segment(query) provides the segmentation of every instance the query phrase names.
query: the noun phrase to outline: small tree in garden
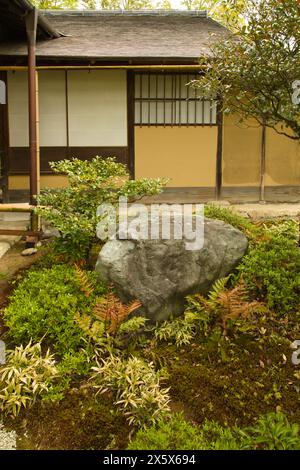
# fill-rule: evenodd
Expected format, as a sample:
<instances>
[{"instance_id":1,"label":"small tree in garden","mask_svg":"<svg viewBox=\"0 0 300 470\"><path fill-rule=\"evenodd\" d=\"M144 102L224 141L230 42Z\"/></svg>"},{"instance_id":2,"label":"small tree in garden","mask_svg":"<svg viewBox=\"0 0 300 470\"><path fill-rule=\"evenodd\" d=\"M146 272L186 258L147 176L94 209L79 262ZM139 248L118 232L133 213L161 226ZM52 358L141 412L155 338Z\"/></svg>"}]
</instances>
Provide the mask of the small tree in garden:
<instances>
[{"instance_id":1,"label":"small tree in garden","mask_svg":"<svg viewBox=\"0 0 300 470\"><path fill-rule=\"evenodd\" d=\"M96 157L91 161L81 160L76 158L50 163L52 170L56 173L67 175L68 186L60 189L43 189L38 198L38 206L36 212L58 229L62 236L59 242L61 248L75 259L80 259L86 256L96 236L96 228L99 221L97 214L97 207L104 203L117 204L120 196L126 196L131 202L139 198L160 193L167 180L159 179L152 179L130 180L127 170L125 165L116 162L116 158L104 158Z\"/></svg>"},{"instance_id":2,"label":"small tree in garden","mask_svg":"<svg viewBox=\"0 0 300 470\"><path fill-rule=\"evenodd\" d=\"M193 83L198 89L200 95L211 97L220 97L222 101L223 111L227 113L238 113L243 121L253 117L258 122L274 129L279 133L296 140L300 139L300 106L297 102L296 98L300 77L300 0L249 0L249 4L246 12L247 24L239 28L237 33L231 33L228 38L216 43L213 47L213 58L208 62L203 63L206 73L198 80Z\"/></svg>"}]
</instances>

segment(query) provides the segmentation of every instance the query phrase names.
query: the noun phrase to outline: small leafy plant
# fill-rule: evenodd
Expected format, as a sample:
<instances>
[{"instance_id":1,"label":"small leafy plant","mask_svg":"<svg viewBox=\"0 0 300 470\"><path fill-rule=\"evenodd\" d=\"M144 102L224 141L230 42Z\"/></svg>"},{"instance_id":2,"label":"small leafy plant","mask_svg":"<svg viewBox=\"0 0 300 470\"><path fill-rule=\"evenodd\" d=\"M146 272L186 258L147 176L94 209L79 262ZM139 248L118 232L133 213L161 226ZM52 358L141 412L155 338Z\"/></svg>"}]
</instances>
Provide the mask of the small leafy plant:
<instances>
[{"instance_id":1,"label":"small leafy plant","mask_svg":"<svg viewBox=\"0 0 300 470\"><path fill-rule=\"evenodd\" d=\"M0 409L5 413L17 416L22 408L25 408L33 404L37 397L42 395L49 391L54 380L58 375L58 371L54 357L49 351L42 355L41 343L34 344L30 341L25 347L21 346L17 347L13 350L7 352L7 364L0 368Z\"/></svg>"},{"instance_id":2,"label":"small leafy plant","mask_svg":"<svg viewBox=\"0 0 300 470\"><path fill-rule=\"evenodd\" d=\"M256 301L249 302L247 289L243 282L241 282L231 289L227 289L226 286L229 278L224 278L217 281L216 282L209 293L207 298L201 294L187 297L188 305L187 311L206 313L208 317L213 324L221 324L223 329L225 332L229 325L240 319L250 320L255 314L265 313L267 309L263 303Z\"/></svg>"},{"instance_id":3,"label":"small leafy plant","mask_svg":"<svg viewBox=\"0 0 300 470\"><path fill-rule=\"evenodd\" d=\"M94 239L96 239L96 227L101 219L97 215L97 207L104 203L117 204L120 196L126 196L131 201L144 196L148 196L159 193L167 181L162 179L151 179L131 180L125 164L117 163L116 158L107 158L95 157L90 161L74 158L50 163L51 169L56 173L66 175L68 182L68 187L57 189L43 189L38 199L37 213L59 230L61 236L56 242L56 249L70 258L75 260L86 259Z\"/></svg>"},{"instance_id":4,"label":"small leafy plant","mask_svg":"<svg viewBox=\"0 0 300 470\"><path fill-rule=\"evenodd\" d=\"M203 440L198 428L185 420L182 414L177 413L168 417L161 418L156 424L150 427L139 430L128 447L129 450L198 450L203 448Z\"/></svg>"},{"instance_id":5,"label":"small leafy plant","mask_svg":"<svg viewBox=\"0 0 300 470\"><path fill-rule=\"evenodd\" d=\"M115 405L121 408L130 425L142 427L151 423L155 423L162 417L169 413L169 398L168 389L161 387L161 376L156 372L152 363L147 364L142 359L132 356L127 359L113 355L110 356L97 362L97 366L93 368L94 373L91 379L99 393L112 392L115 398Z\"/></svg>"},{"instance_id":6,"label":"small leafy plant","mask_svg":"<svg viewBox=\"0 0 300 470\"><path fill-rule=\"evenodd\" d=\"M115 336L118 331L119 331L121 324L128 320L129 315L133 312L140 308L142 304L136 300L127 305L123 304L114 294L111 290L107 295L99 300L95 306L93 310L94 315L102 321L103 321L105 331L110 335Z\"/></svg>"},{"instance_id":7,"label":"small leafy plant","mask_svg":"<svg viewBox=\"0 0 300 470\"><path fill-rule=\"evenodd\" d=\"M154 331L154 335L157 341L174 342L178 348L179 347L189 344L195 336L200 319L198 314L190 312L185 312L184 316L182 317L171 320L166 320L161 324L156 326Z\"/></svg>"}]
</instances>

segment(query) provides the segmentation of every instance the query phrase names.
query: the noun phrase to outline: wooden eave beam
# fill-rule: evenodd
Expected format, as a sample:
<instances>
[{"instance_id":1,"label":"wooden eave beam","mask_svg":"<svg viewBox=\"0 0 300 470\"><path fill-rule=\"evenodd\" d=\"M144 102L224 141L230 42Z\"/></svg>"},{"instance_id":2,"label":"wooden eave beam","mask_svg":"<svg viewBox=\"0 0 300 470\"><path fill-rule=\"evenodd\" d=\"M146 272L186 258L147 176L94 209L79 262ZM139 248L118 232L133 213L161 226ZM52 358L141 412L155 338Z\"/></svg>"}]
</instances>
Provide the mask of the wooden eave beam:
<instances>
[{"instance_id":1,"label":"wooden eave beam","mask_svg":"<svg viewBox=\"0 0 300 470\"><path fill-rule=\"evenodd\" d=\"M134 70L138 71L145 70L188 70L201 70L205 68L203 65L185 65L179 64L181 65L103 65L91 66L87 65L79 66L61 66L63 65L56 66L52 65L46 66L36 66L36 71L47 70L100 70L104 69L113 70ZM0 66L0 71L26 71L29 69L25 66L8 66Z\"/></svg>"}]
</instances>

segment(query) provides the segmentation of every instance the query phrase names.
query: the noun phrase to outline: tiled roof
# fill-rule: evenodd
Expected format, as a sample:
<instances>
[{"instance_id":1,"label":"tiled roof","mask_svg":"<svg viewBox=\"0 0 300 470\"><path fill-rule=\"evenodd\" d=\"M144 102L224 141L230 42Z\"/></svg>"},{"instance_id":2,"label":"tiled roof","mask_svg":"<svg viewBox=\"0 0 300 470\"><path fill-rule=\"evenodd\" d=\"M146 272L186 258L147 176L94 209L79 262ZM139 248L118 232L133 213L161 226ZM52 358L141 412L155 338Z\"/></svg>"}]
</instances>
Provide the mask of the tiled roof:
<instances>
[{"instance_id":1,"label":"tiled roof","mask_svg":"<svg viewBox=\"0 0 300 470\"><path fill-rule=\"evenodd\" d=\"M211 42L227 34L227 30L217 22L208 17L205 11L162 10L124 11L51 11L47 10L42 13L56 31L57 30L65 36L53 40L39 41L37 47L37 57L42 58L57 58L103 60L107 61L133 59L146 61L150 59L169 59L181 61L196 61L201 56L209 56ZM0 55L23 56L27 54L25 42L5 42L0 45Z\"/></svg>"}]
</instances>

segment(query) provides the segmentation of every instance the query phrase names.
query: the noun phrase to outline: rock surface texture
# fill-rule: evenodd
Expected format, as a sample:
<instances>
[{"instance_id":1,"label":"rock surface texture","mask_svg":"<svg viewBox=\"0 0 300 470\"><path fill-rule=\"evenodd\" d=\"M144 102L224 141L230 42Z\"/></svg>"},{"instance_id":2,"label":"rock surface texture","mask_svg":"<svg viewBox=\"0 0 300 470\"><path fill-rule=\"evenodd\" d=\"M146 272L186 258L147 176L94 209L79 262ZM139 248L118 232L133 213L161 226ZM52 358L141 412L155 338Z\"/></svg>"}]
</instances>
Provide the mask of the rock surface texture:
<instances>
[{"instance_id":1,"label":"rock surface texture","mask_svg":"<svg viewBox=\"0 0 300 470\"><path fill-rule=\"evenodd\" d=\"M144 305L139 311L153 321L163 320L184 313L185 296L198 292L206 293L216 280L229 274L245 255L248 245L246 237L238 230L223 222L209 219L205 219L204 228L204 245L202 249L194 251L187 250L185 240L109 240L100 251L95 270L100 274L101 278L114 285L122 301L137 299Z\"/></svg>"}]
</instances>

